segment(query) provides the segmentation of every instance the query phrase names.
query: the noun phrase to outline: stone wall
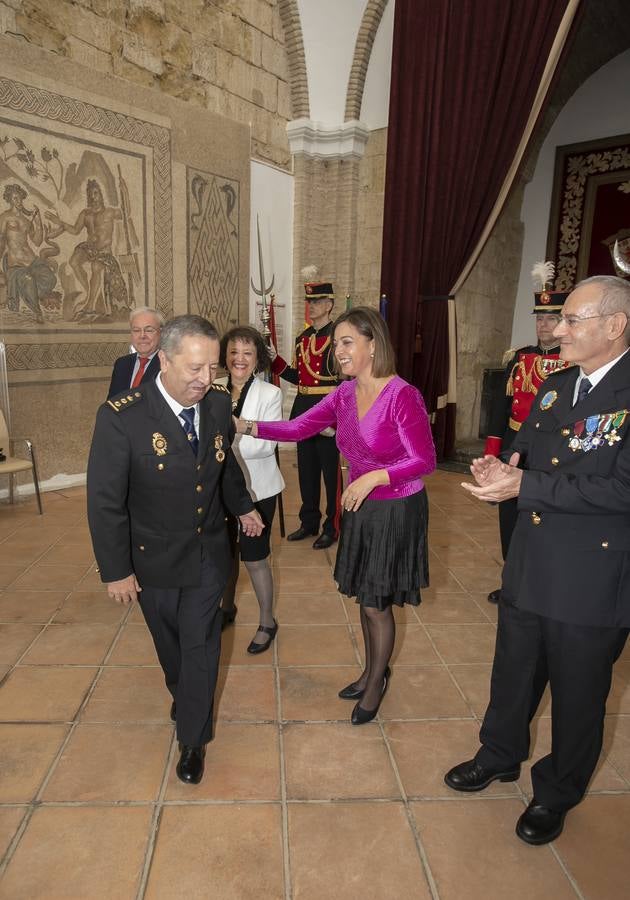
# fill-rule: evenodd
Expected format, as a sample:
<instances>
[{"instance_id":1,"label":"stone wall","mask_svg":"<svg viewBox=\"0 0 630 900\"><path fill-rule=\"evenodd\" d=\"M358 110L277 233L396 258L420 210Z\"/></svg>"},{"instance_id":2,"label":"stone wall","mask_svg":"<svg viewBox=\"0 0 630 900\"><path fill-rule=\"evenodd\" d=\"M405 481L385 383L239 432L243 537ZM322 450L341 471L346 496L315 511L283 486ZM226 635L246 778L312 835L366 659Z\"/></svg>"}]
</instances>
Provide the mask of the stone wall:
<instances>
[{"instance_id":1,"label":"stone wall","mask_svg":"<svg viewBox=\"0 0 630 900\"><path fill-rule=\"evenodd\" d=\"M377 306L380 293L380 284L386 162L387 136L387 128L370 131L364 157L360 160L356 227L357 234L354 279L353 304Z\"/></svg>"},{"instance_id":2,"label":"stone wall","mask_svg":"<svg viewBox=\"0 0 630 900\"><path fill-rule=\"evenodd\" d=\"M21 231L25 252L52 277L52 286L38 283L35 298L13 284L12 273L0 272L0 339L6 343L13 432L33 438L38 451L41 479L53 486L76 480L83 474L97 405L105 399L114 359L128 351L128 309L141 305L157 306L167 316L191 311L209 317L224 329L228 323L247 319L249 275L250 168L250 131L246 126L125 80L6 37L0 35L0 214L6 214L12 201L3 194L9 184L23 192L23 212L11 212L19 222L36 217L54 231L32 227ZM112 221L108 247L99 256L84 255L91 239L86 223L86 189L91 179L98 184L106 209L100 221ZM72 260L80 248L90 287L83 287Z\"/></svg>"},{"instance_id":3,"label":"stone wall","mask_svg":"<svg viewBox=\"0 0 630 900\"><path fill-rule=\"evenodd\" d=\"M285 127L291 117L287 59L283 28L276 0L88 0L0 0L0 32L80 63L94 71L114 74L131 82L151 88L251 126L251 155L286 168L291 165Z\"/></svg>"}]
</instances>

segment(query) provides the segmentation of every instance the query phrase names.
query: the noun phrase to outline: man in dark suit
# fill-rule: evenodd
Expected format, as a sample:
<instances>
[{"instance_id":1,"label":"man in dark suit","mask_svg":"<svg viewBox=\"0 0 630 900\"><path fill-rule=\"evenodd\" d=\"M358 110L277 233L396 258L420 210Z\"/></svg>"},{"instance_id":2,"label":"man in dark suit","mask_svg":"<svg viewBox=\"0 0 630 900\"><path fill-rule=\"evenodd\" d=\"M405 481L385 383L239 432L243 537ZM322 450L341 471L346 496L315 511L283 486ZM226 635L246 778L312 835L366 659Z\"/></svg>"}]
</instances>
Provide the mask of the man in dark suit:
<instances>
[{"instance_id":1,"label":"man in dark suit","mask_svg":"<svg viewBox=\"0 0 630 900\"><path fill-rule=\"evenodd\" d=\"M219 340L213 325L198 316L178 316L164 326L160 354L161 371L156 379L104 403L98 412L87 472L88 519L100 574L112 599L124 603L139 601L157 651L173 701L171 717L176 720L181 753L176 773L183 782L198 783L203 775L205 746L212 736L213 699L219 665L221 621L219 605L231 565L223 502L248 536L262 533L262 522L247 491L241 470L230 449L234 434L229 393L222 387L212 384L219 360Z\"/></svg>"},{"instance_id":2,"label":"man in dark suit","mask_svg":"<svg viewBox=\"0 0 630 900\"><path fill-rule=\"evenodd\" d=\"M564 359L576 365L550 376L536 399L529 416L516 437L509 466L491 455L474 461L471 470L477 483L465 485L470 493L489 503L518 498L518 519L504 568L490 701L480 733L481 747L474 758L451 769L444 778L448 786L459 791L479 791L494 781L515 781L529 752L529 724L548 680L552 691L552 752L532 766L533 799L516 824L517 836L533 845L548 843L561 833L566 812L581 801L601 753L606 702L610 688L613 664L624 647L630 622L630 356L627 352L630 335L630 284L617 277L599 276L582 281L569 296L555 332Z\"/></svg>"},{"instance_id":3,"label":"man in dark suit","mask_svg":"<svg viewBox=\"0 0 630 900\"><path fill-rule=\"evenodd\" d=\"M139 386L145 382L154 380L160 370L160 362L158 352L164 319L160 311L144 306L133 309L130 314L130 341L135 349L134 353L126 354L115 361L107 397L108 400L117 394Z\"/></svg>"}]
</instances>

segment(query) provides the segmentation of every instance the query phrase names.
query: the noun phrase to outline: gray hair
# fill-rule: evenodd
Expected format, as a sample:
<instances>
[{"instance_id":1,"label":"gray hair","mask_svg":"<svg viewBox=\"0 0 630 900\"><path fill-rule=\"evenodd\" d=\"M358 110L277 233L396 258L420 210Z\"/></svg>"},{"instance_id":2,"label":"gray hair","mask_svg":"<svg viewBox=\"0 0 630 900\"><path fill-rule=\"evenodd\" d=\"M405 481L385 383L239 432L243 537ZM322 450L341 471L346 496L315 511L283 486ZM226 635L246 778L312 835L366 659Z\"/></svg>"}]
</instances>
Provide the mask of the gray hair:
<instances>
[{"instance_id":1,"label":"gray hair","mask_svg":"<svg viewBox=\"0 0 630 900\"><path fill-rule=\"evenodd\" d=\"M136 307L130 310L129 319L130 324L132 325L136 317L141 314L150 314L154 316L160 328L164 326L165 319L161 312L154 308L146 306L139 306L141 307Z\"/></svg>"},{"instance_id":2,"label":"gray hair","mask_svg":"<svg viewBox=\"0 0 630 900\"><path fill-rule=\"evenodd\" d=\"M217 329L205 318L195 315L180 315L169 320L163 328L161 336L161 349L169 359L173 357L179 350L182 339L189 336L200 336L219 341Z\"/></svg>"},{"instance_id":3,"label":"gray hair","mask_svg":"<svg viewBox=\"0 0 630 900\"><path fill-rule=\"evenodd\" d=\"M597 275L580 281L576 287L586 286L591 284L600 286L602 291L599 309L601 315L612 315L616 313L624 313L628 320L624 334L626 343L630 344L630 283L620 277L605 275Z\"/></svg>"}]
</instances>

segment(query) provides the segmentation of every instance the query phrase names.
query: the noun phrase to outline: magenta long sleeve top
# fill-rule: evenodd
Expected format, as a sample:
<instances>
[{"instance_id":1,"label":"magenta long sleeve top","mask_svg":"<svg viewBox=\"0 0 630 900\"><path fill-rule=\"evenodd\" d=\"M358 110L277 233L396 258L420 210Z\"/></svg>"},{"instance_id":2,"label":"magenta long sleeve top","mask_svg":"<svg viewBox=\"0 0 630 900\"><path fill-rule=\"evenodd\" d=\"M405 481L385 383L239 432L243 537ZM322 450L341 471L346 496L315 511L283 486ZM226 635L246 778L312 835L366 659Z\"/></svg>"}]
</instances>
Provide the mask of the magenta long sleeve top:
<instances>
[{"instance_id":1,"label":"magenta long sleeve top","mask_svg":"<svg viewBox=\"0 0 630 900\"><path fill-rule=\"evenodd\" d=\"M257 423L258 437L270 440L299 441L317 434L328 426L336 428L337 447L349 463L349 483L368 472L386 468L391 484L378 486L369 495L369 499L394 499L409 496L423 489L422 476L432 472L436 466L435 451L426 409L420 391L396 375L384 388L362 419L358 418L354 380L346 381L304 414L291 421Z\"/></svg>"}]
</instances>

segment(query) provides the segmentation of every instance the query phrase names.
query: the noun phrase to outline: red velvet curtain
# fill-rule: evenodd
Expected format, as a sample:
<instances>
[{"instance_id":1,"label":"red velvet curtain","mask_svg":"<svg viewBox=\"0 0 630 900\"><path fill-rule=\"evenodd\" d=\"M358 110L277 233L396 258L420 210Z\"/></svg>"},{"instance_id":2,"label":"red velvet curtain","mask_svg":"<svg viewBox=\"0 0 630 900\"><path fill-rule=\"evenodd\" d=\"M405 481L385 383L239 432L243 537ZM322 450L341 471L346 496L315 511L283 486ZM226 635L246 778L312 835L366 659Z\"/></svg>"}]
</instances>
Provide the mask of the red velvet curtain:
<instances>
[{"instance_id":1,"label":"red velvet curtain","mask_svg":"<svg viewBox=\"0 0 630 900\"><path fill-rule=\"evenodd\" d=\"M497 198L523 134L553 41L567 6L567 0L396 0L387 156L381 288L388 298L388 322L396 349L399 374L419 385L432 415L439 458L452 450L454 426L438 421L447 411L436 411L435 399L447 393L448 369L447 297L474 249ZM429 305L422 302L423 297L433 297Z\"/></svg>"}]
</instances>

